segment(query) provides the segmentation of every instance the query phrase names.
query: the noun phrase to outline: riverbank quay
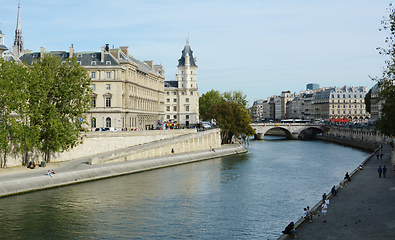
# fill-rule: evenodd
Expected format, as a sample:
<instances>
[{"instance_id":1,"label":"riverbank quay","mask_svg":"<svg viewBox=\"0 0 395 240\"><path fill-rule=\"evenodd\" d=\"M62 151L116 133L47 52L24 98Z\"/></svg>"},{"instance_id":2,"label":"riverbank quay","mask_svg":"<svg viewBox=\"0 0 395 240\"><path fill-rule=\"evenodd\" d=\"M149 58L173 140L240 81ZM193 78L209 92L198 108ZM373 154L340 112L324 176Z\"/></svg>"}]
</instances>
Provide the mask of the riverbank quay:
<instances>
[{"instance_id":1,"label":"riverbank quay","mask_svg":"<svg viewBox=\"0 0 395 240\"><path fill-rule=\"evenodd\" d=\"M38 167L34 169L29 169L25 167L17 167L4 169L0 169L0 197L57 187L118 176L145 171L195 162L231 155L244 153L248 151L240 144L226 144L217 149L200 151L185 153L177 153L160 157L148 158L119 162L113 162L95 165L90 165L89 162L90 157L85 157L65 162L55 163L50 163L45 167ZM48 170L54 170L55 174L47 175Z\"/></svg>"},{"instance_id":2,"label":"riverbank quay","mask_svg":"<svg viewBox=\"0 0 395 240\"><path fill-rule=\"evenodd\" d=\"M395 210L393 201L395 198L395 173L391 166L391 147L387 145L383 145L383 151L384 155L382 159L378 159L373 152L366 160L362 162L363 170L358 167L350 174L352 181L343 180L336 187L338 192L336 196L332 196L329 190L327 194L330 201L326 218L327 222L323 223L323 216L321 212L321 200L312 208L313 216L313 222L309 223L302 218L296 221L295 225L297 232L297 239L321 240L330 239L347 239L351 240L368 239L392 239L395 228ZM386 177L379 178L378 167L386 165L388 169ZM290 239L289 235L283 234L278 240ZM306 206L310 204L306 203Z\"/></svg>"}]
</instances>

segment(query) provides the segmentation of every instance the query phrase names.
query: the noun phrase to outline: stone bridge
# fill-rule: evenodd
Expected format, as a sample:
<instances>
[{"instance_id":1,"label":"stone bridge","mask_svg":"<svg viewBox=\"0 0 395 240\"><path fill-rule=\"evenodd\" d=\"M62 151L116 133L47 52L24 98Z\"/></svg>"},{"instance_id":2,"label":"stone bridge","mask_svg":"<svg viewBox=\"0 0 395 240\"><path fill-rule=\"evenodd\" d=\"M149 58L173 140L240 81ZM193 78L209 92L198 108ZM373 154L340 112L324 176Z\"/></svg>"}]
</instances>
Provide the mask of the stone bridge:
<instances>
[{"instance_id":1,"label":"stone bridge","mask_svg":"<svg viewBox=\"0 0 395 240\"><path fill-rule=\"evenodd\" d=\"M252 128L255 129L256 133L253 138L262 140L264 136L269 130L276 129L282 130L284 132L287 139L296 139L308 137L313 137L320 133L324 133L326 126L323 124L301 123L251 123Z\"/></svg>"}]
</instances>

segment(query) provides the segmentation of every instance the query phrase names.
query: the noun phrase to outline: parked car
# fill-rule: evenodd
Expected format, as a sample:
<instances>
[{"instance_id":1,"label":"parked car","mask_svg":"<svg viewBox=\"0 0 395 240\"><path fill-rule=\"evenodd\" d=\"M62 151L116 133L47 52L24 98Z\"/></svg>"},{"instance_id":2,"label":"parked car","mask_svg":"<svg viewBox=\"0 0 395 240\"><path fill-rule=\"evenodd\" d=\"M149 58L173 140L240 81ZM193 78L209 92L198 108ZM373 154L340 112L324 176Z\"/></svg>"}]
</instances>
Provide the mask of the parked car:
<instances>
[{"instance_id":1,"label":"parked car","mask_svg":"<svg viewBox=\"0 0 395 240\"><path fill-rule=\"evenodd\" d=\"M117 131L116 128L111 127L108 127L104 128L104 131Z\"/></svg>"}]
</instances>

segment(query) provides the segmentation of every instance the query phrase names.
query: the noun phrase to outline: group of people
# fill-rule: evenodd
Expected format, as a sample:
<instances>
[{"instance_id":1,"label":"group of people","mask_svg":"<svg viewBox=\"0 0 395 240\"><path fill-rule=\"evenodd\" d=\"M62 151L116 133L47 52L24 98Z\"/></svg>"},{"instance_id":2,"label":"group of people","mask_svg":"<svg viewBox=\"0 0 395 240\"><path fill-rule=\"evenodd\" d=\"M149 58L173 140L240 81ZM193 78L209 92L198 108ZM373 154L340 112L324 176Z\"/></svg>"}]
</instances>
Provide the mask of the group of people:
<instances>
[{"instance_id":1,"label":"group of people","mask_svg":"<svg viewBox=\"0 0 395 240\"><path fill-rule=\"evenodd\" d=\"M380 179L383 174L383 177L386 177L387 169L385 165L384 164L383 169L380 165L378 169L379 177Z\"/></svg>"},{"instance_id":2,"label":"group of people","mask_svg":"<svg viewBox=\"0 0 395 240\"><path fill-rule=\"evenodd\" d=\"M34 162L30 161L27 168L34 169L36 166L35 162L33 161Z\"/></svg>"},{"instance_id":3,"label":"group of people","mask_svg":"<svg viewBox=\"0 0 395 240\"><path fill-rule=\"evenodd\" d=\"M305 219L311 223L312 221L312 219L313 217L309 207L308 205L307 208L304 208L303 217Z\"/></svg>"},{"instance_id":4,"label":"group of people","mask_svg":"<svg viewBox=\"0 0 395 240\"><path fill-rule=\"evenodd\" d=\"M48 170L47 174L45 175L49 175L51 178L53 174L55 174L54 170Z\"/></svg>"}]
</instances>

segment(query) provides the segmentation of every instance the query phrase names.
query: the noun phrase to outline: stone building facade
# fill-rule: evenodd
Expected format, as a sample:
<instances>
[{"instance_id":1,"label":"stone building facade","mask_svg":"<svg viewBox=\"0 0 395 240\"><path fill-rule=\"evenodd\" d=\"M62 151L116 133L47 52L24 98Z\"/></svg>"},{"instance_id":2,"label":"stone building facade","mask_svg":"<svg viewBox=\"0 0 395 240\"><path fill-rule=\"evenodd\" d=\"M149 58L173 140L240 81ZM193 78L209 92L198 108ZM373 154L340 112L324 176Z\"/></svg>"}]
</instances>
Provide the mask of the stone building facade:
<instances>
[{"instance_id":1,"label":"stone building facade","mask_svg":"<svg viewBox=\"0 0 395 240\"><path fill-rule=\"evenodd\" d=\"M164 89L165 93L164 100L165 98L165 117L164 121L170 124L176 124L179 128L186 127L195 127L199 122L199 97L197 81L197 60L193 56L193 52L187 41L182 53L181 57L178 61L178 71L175 81L165 81L165 85Z\"/></svg>"},{"instance_id":2,"label":"stone building facade","mask_svg":"<svg viewBox=\"0 0 395 240\"><path fill-rule=\"evenodd\" d=\"M102 128L131 129L137 130L152 129L157 128L157 123L163 121L164 117L164 75L153 69L152 62L143 62L129 55L129 46L109 49L107 44L106 48L102 46L101 51L91 52L74 52L74 48L70 46L69 51L54 51L50 53L61 57L64 62L67 59L75 56L80 64L88 70L91 80L93 92L92 101L92 108L87 114L88 121L91 123L90 129ZM45 54L45 49L42 47L40 52L23 53L20 58L21 61L30 63Z\"/></svg>"}]
</instances>

